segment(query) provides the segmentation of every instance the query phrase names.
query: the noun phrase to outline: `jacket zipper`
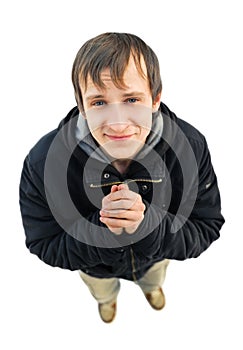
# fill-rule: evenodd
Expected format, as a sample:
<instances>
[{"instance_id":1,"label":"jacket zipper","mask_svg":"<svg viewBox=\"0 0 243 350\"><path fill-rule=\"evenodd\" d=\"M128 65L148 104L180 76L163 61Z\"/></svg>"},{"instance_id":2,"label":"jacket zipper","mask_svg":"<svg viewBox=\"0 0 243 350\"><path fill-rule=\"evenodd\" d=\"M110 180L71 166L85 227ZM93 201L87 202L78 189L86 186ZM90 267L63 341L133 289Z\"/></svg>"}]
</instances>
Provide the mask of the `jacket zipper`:
<instances>
[{"instance_id":1,"label":"jacket zipper","mask_svg":"<svg viewBox=\"0 0 243 350\"><path fill-rule=\"evenodd\" d=\"M136 282L137 280L135 272L136 272L135 263L135 259L132 247L130 245L130 253L131 259L132 271L133 281Z\"/></svg>"},{"instance_id":2,"label":"jacket zipper","mask_svg":"<svg viewBox=\"0 0 243 350\"><path fill-rule=\"evenodd\" d=\"M94 185L96 184L90 184L90 188L99 188L109 186L121 184L128 184L132 182L145 182L158 183L162 182L162 179L155 180L149 179L131 179L133 180L123 181L124 182L120 181L107 183L101 184Z\"/></svg>"}]
</instances>

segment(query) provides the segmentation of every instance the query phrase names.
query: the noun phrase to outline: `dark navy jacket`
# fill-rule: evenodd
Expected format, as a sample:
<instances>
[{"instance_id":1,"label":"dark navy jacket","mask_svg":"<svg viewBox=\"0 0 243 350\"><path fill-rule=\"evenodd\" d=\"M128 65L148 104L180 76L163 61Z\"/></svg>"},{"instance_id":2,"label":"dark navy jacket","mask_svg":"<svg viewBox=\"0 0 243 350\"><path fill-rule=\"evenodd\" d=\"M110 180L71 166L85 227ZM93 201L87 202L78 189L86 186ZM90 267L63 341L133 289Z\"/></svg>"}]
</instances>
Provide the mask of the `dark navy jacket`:
<instances>
[{"instance_id":1,"label":"dark navy jacket","mask_svg":"<svg viewBox=\"0 0 243 350\"><path fill-rule=\"evenodd\" d=\"M144 158L133 160L125 174L120 174L111 164L107 164L87 155L79 146L75 136L75 130L79 111L74 107L56 129L43 137L31 150L25 160L20 183L20 206L26 238L26 244L30 251L46 263L50 265L72 270L81 270L95 277L118 277L130 280L139 279L156 262L166 258L180 260L197 257L210 246L212 242L219 238L219 231L224 222L221 212L220 197L215 174L212 166L209 152L205 138L198 130L176 116L164 103L160 107L163 117L163 134L160 142ZM136 191L141 195L146 207L144 219L135 233L131 235L124 233L118 236L111 233L99 219L102 198L109 193L112 184L127 182L130 189Z\"/></svg>"}]
</instances>

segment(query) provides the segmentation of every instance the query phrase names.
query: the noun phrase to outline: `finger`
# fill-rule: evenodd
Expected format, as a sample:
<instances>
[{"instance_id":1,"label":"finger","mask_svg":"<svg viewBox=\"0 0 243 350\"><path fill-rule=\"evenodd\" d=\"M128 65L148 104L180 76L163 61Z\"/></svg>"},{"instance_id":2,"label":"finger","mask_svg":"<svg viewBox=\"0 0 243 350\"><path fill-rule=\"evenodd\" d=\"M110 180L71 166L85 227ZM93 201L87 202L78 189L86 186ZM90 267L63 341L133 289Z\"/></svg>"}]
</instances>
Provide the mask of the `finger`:
<instances>
[{"instance_id":1,"label":"finger","mask_svg":"<svg viewBox=\"0 0 243 350\"><path fill-rule=\"evenodd\" d=\"M118 191L118 185L112 185L111 190L110 194L106 196L102 199L102 207L103 207L107 204L105 203L109 203L110 199L110 195L113 193L117 191Z\"/></svg>"},{"instance_id":2,"label":"finger","mask_svg":"<svg viewBox=\"0 0 243 350\"><path fill-rule=\"evenodd\" d=\"M127 184L125 183L118 185L118 190L129 190L129 188Z\"/></svg>"},{"instance_id":3,"label":"finger","mask_svg":"<svg viewBox=\"0 0 243 350\"><path fill-rule=\"evenodd\" d=\"M144 212L146 208L144 203L140 201L138 201L135 203L131 202L133 201L125 200L121 200L123 201L110 202L103 206L100 211L100 215L103 216L113 216L113 214L117 214L122 213L120 214L127 212L127 211L133 213L144 213Z\"/></svg>"},{"instance_id":4,"label":"finger","mask_svg":"<svg viewBox=\"0 0 243 350\"><path fill-rule=\"evenodd\" d=\"M118 228L108 227L110 231L116 235L121 235L123 232L123 228Z\"/></svg>"},{"instance_id":5,"label":"finger","mask_svg":"<svg viewBox=\"0 0 243 350\"><path fill-rule=\"evenodd\" d=\"M140 196L137 196L133 198L135 199L124 199L113 201L104 201L102 204L102 210L108 210L106 211L115 210L126 210L139 211L143 211L145 210L145 206L143 202L142 201Z\"/></svg>"},{"instance_id":6,"label":"finger","mask_svg":"<svg viewBox=\"0 0 243 350\"><path fill-rule=\"evenodd\" d=\"M133 200L136 199L139 195L136 193L132 191L125 189L121 189L107 195L106 198L107 201L114 201L122 199L129 199ZM119 189L119 186L118 187Z\"/></svg>"},{"instance_id":7,"label":"finger","mask_svg":"<svg viewBox=\"0 0 243 350\"><path fill-rule=\"evenodd\" d=\"M101 211L100 213L101 217L106 218L111 218L118 219L129 220L134 222L139 220L143 218L144 215L142 211L136 211L122 210L118 210L116 211Z\"/></svg>"},{"instance_id":8,"label":"finger","mask_svg":"<svg viewBox=\"0 0 243 350\"><path fill-rule=\"evenodd\" d=\"M117 185L113 185L111 188L111 193L113 193L117 191L118 191L118 186Z\"/></svg>"},{"instance_id":9,"label":"finger","mask_svg":"<svg viewBox=\"0 0 243 350\"><path fill-rule=\"evenodd\" d=\"M136 223L132 220L121 219L113 218L100 217L100 221L109 227L122 228L124 228L132 226ZM143 218L139 219L142 220L142 219ZM137 223L137 220L136 221Z\"/></svg>"},{"instance_id":10,"label":"finger","mask_svg":"<svg viewBox=\"0 0 243 350\"><path fill-rule=\"evenodd\" d=\"M123 200L111 201L107 202L102 206L102 210L106 211L110 211L115 210L115 211L120 210L130 210L134 205L134 201L133 201L126 199L121 199Z\"/></svg>"},{"instance_id":11,"label":"finger","mask_svg":"<svg viewBox=\"0 0 243 350\"><path fill-rule=\"evenodd\" d=\"M109 230L113 233L117 235L121 235L123 232L123 228L119 227L112 226L108 226L106 225Z\"/></svg>"}]
</instances>

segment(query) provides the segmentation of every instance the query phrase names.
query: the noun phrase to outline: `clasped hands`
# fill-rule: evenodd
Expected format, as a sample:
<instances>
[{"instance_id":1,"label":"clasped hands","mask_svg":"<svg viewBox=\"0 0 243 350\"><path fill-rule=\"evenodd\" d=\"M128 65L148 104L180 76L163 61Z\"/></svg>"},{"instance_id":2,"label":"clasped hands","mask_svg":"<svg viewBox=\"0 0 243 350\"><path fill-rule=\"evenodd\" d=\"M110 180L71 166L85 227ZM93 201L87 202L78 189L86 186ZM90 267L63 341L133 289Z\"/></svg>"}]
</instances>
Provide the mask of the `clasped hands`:
<instances>
[{"instance_id":1,"label":"clasped hands","mask_svg":"<svg viewBox=\"0 0 243 350\"><path fill-rule=\"evenodd\" d=\"M102 203L102 207L100 211L100 221L106 225L109 229L113 233L118 235L122 233L124 228L126 233L130 234L134 233L142 221L144 217L145 206L140 195L130 190L127 184L121 184L119 185L113 185L109 194L103 198Z\"/></svg>"}]
</instances>

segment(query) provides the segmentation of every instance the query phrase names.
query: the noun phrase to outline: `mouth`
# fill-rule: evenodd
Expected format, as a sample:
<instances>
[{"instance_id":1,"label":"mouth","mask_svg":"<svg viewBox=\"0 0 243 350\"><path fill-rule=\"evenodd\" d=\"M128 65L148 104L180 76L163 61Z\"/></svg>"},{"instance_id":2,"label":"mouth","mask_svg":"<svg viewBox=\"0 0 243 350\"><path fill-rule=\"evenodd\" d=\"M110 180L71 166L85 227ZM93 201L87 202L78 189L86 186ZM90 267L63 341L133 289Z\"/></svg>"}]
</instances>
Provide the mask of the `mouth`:
<instances>
[{"instance_id":1,"label":"mouth","mask_svg":"<svg viewBox=\"0 0 243 350\"><path fill-rule=\"evenodd\" d=\"M107 135L106 133L106 138L107 136L110 140L117 141L121 141L126 140L132 137L133 135L134 134L126 135L115 135L117 136L111 135Z\"/></svg>"}]
</instances>

